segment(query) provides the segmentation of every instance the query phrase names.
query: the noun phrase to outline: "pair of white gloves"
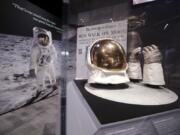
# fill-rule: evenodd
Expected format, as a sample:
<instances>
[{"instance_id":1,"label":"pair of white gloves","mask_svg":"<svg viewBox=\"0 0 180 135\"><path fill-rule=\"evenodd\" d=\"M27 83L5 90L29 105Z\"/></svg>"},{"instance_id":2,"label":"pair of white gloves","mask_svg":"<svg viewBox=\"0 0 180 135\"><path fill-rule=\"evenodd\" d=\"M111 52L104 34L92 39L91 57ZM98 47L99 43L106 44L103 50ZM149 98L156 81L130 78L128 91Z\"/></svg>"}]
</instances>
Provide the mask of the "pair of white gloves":
<instances>
[{"instance_id":1,"label":"pair of white gloves","mask_svg":"<svg viewBox=\"0 0 180 135\"><path fill-rule=\"evenodd\" d=\"M132 50L129 55L128 61L128 75L130 79L135 80L143 80L143 83L151 85L165 85L163 70L161 62L162 61L162 57L161 53L159 49L156 45L149 45L151 46L147 46L142 49L141 47L138 47ZM143 72L143 76L142 73L140 59L141 52L143 53L144 61Z\"/></svg>"}]
</instances>

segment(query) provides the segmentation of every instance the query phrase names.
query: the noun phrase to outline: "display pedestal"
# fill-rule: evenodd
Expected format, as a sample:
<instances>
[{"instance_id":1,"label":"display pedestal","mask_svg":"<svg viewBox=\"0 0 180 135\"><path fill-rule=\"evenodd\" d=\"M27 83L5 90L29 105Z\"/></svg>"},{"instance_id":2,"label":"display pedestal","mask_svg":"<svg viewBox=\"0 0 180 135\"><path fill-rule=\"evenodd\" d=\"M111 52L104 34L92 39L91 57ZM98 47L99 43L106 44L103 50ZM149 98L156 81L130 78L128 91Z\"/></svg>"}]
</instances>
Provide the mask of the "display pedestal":
<instances>
[{"instance_id":1,"label":"display pedestal","mask_svg":"<svg viewBox=\"0 0 180 135\"><path fill-rule=\"evenodd\" d=\"M129 104L136 105L145 105L143 106L151 105L149 106L156 105L164 105L173 103L177 101L178 100L178 96L172 91L168 89L163 87L153 88L145 85L141 83L131 83L131 82L127 84L115 85L114 87L116 88L108 88L109 85L101 86L100 88L99 84L95 85L91 85L88 83L85 84L85 89L91 94L101 98L116 102Z\"/></svg>"},{"instance_id":2,"label":"display pedestal","mask_svg":"<svg viewBox=\"0 0 180 135\"><path fill-rule=\"evenodd\" d=\"M106 100L92 95L85 90L84 87L86 80L79 80L77 81L69 82L67 88L67 110L66 127L66 131L67 135L138 135L180 135L180 104L179 100L174 103L168 105L154 106L148 106L130 105Z\"/></svg>"}]
</instances>

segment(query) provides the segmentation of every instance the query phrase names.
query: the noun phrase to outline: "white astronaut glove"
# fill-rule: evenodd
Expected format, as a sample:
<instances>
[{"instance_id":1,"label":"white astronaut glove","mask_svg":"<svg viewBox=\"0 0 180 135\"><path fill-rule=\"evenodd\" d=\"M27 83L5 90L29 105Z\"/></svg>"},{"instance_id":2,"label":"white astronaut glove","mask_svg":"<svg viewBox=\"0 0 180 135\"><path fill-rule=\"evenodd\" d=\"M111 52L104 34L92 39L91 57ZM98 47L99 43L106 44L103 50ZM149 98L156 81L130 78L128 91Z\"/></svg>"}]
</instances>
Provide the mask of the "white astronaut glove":
<instances>
[{"instance_id":1,"label":"white astronaut glove","mask_svg":"<svg viewBox=\"0 0 180 135\"><path fill-rule=\"evenodd\" d=\"M143 83L151 85L165 85L163 70L161 62L162 58L161 52L160 51L156 45L153 45L149 46L143 48L144 59L143 76Z\"/></svg>"},{"instance_id":2,"label":"white astronaut glove","mask_svg":"<svg viewBox=\"0 0 180 135\"><path fill-rule=\"evenodd\" d=\"M140 61L140 56L139 58L141 51L141 47L138 47L136 48L129 53L128 64L128 75L130 79L137 80L141 80L142 78L141 66Z\"/></svg>"}]
</instances>

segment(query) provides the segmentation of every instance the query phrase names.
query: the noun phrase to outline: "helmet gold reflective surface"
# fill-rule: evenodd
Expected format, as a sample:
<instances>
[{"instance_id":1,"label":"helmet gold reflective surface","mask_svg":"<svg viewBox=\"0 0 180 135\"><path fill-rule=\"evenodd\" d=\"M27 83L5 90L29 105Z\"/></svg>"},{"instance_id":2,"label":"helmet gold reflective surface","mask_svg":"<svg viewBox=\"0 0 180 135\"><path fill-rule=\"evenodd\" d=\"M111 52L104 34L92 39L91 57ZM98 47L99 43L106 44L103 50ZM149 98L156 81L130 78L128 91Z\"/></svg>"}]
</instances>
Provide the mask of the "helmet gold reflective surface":
<instances>
[{"instance_id":1,"label":"helmet gold reflective surface","mask_svg":"<svg viewBox=\"0 0 180 135\"><path fill-rule=\"evenodd\" d=\"M115 40L107 39L102 39L104 40L100 40L94 43L91 48L90 53L91 64L92 64L100 68L111 71L119 71L124 70L128 67L127 66L125 54L125 52L123 48L119 43L114 41Z\"/></svg>"},{"instance_id":2,"label":"helmet gold reflective surface","mask_svg":"<svg viewBox=\"0 0 180 135\"><path fill-rule=\"evenodd\" d=\"M38 41L40 45L44 46L48 46L49 42L49 38L48 35L44 34L38 34Z\"/></svg>"}]
</instances>

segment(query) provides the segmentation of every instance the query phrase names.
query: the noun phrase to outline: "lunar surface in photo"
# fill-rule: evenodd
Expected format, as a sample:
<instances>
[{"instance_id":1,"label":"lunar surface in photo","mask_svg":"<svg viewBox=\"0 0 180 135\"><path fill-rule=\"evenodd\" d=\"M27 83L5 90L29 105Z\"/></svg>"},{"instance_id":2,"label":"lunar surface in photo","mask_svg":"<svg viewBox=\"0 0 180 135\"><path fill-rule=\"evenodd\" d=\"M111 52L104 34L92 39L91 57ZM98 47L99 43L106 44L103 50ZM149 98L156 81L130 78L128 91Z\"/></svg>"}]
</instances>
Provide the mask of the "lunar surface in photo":
<instances>
[{"instance_id":1,"label":"lunar surface in photo","mask_svg":"<svg viewBox=\"0 0 180 135\"><path fill-rule=\"evenodd\" d=\"M4 113L9 111L20 107L29 103L35 96L36 98L37 90L35 87L36 84L36 80L29 77L30 52L32 45L33 38L32 37L28 37L18 36L12 35L0 34L0 87L1 85L0 92L0 114ZM61 63L61 51L62 45L61 41L53 40L53 43L55 47L58 54L58 56L55 64L56 66L56 78L60 78L61 74L61 70L60 69L62 64Z\"/></svg>"}]
</instances>

